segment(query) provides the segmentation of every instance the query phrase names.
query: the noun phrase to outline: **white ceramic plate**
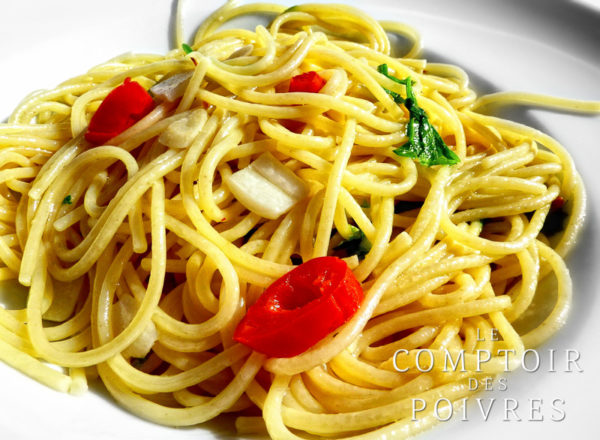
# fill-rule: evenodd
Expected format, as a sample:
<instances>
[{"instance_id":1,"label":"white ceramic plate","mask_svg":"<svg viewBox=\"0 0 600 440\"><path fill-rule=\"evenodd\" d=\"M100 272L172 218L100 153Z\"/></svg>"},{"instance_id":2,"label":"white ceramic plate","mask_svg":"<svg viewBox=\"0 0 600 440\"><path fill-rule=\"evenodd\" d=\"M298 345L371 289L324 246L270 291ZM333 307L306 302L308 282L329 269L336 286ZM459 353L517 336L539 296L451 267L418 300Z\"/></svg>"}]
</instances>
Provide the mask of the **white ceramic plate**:
<instances>
[{"instance_id":1,"label":"white ceramic plate","mask_svg":"<svg viewBox=\"0 0 600 440\"><path fill-rule=\"evenodd\" d=\"M485 409L496 398L487 421L483 419L476 404L470 404L466 421L456 420L442 424L419 437L425 439L453 438L470 439L527 438L533 436L546 439L594 437L600 427L596 394L600 389L600 354L596 337L600 334L600 301L595 297L599 283L600 242L597 227L600 198L599 148L600 118L530 110L512 112L511 116L547 132L563 143L571 152L587 186L590 198L587 227L576 250L569 260L575 288L574 306L567 326L539 351L545 361L536 373L515 372L506 376L508 390L480 394ZM468 71L477 90L483 93L498 90L522 90L600 101L600 7L594 8L594 0L567 1L551 0L511 0L492 2L430 0L426 2L372 0L367 3L347 2L361 7L377 18L407 22L417 28L425 42L425 55L429 60L457 64ZM89 2L70 0L21 0L2 4L0 18L0 119L4 119L23 96L34 90L50 87L116 55L127 51L163 53L171 47L171 14L174 8L170 0L108 0ZM0 435L7 439L55 438L68 439L191 439L221 437L233 434L218 424L188 429L171 429L149 423L132 416L113 404L110 396L98 389L80 397L59 394L0 364ZM190 35L196 25L221 2L196 2L186 4L186 29ZM564 372L564 352L569 349L578 350L583 372ZM514 399L519 405L517 412L522 421L504 421L504 399ZM548 373L546 349L556 349L556 373ZM565 401L557 404L567 416L560 423L551 420L559 414L551 408L554 398ZM541 411L532 413L529 408L531 399L542 399ZM528 421L542 416L544 421Z\"/></svg>"}]
</instances>

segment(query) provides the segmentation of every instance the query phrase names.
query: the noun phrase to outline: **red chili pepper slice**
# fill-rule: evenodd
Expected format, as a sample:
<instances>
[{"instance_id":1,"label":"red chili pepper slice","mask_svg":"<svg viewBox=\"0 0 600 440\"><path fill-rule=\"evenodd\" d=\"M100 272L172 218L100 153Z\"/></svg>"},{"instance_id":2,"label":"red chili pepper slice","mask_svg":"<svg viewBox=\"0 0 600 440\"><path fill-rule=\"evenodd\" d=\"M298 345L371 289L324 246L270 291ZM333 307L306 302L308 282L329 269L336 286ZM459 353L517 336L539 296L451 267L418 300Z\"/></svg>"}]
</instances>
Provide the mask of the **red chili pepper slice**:
<instances>
[{"instance_id":1,"label":"red chili pepper slice","mask_svg":"<svg viewBox=\"0 0 600 440\"><path fill-rule=\"evenodd\" d=\"M284 120L280 120L281 126L282 124L285 128L294 133L301 133L304 128L306 125L306 123L301 121L290 119L286 119Z\"/></svg>"},{"instance_id":2,"label":"red chili pepper slice","mask_svg":"<svg viewBox=\"0 0 600 440\"><path fill-rule=\"evenodd\" d=\"M292 357L305 351L350 319L356 311L363 298L363 292L360 284L344 261L336 257L319 257L302 264L281 277L268 287L254 305L250 307L247 313L235 330L233 339L271 357Z\"/></svg>"},{"instance_id":3,"label":"red chili pepper slice","mask_svg":"<svg viewBox=\"0 0 600 440\"><path fill-rule=\"evenodd\" d=\"M321 77L316 71L310 71L305 73L295 76L291 78L289 88L289 92L303 92L318 93L323 87L326 83L326 80Z\"/></svg>"},{"instance_id":4,"label":"red chili pepper slice","mask_svg":"<svg viewBox=\"0 0 600 440\"><path fill-rule=\"evenodd\" d=\"M562 196L558 196L552 201L550 211L552 212L560 210L564 206L565 202L565 200Z\"/></svg>"},{"instance_id":5,"label":"red chili pepper slice","mask_svg":"<svg viewBox=\"0 0 600 440\"><path fill-rule=\"evenodd\" d=\"M154 108L154 102L151 95L138 83L126 78L123 84L117 87L110 92L102 102L91 120L85 135L86 140L96 145L100 145L105 143L110 139L121 133L141 119Z\"/></svg>"}]
</instances>

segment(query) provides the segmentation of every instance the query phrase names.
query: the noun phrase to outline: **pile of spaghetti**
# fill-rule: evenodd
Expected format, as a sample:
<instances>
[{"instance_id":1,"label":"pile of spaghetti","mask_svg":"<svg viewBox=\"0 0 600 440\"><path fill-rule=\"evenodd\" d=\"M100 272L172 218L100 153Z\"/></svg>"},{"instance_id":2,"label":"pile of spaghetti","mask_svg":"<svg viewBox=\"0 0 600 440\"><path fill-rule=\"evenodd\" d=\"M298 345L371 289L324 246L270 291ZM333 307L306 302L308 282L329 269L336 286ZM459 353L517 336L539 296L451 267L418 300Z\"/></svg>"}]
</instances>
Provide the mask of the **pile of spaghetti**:
<instances>
[{"instance_id":1,"label":"pile of spaghetti","mask_svg":"<svg viewBox=\"0 0 600 440\"><path fill-rule=\"evenodd\" d=\"M517 368L523 351L546 340L564 323L571 299L571 282L563 258L573 245L584 216L585 198L582 183L566 150L550 137L524 125L475 112L480 105L527 101L585 111L598 111L599 104L510 94L475 96L462 69L416 58L420 47L418 35L405 25L376 21L356 9L340 5L303 5L290 8L267 4L237 6L229 2L205 21L190 44L180 44L165 56L122 55L56 87L29 95L0 128L0 276L4 286L21 284L26 304L21 308L0 307L0 359L59 391L78 393L87 390L87 381L99 377L116 401L135 414L163 425L197 425L224 413L235 413L239 433L266 432L273 438L412 435L436 422L432 404L411 421L411 400L417 398L432 403L442 398L459 405L469 394L468 379L490 377L506 368L499 350L515 350L508 368ZM239 342L233 335L249 308L274 281L311 260L326 255L343 261L362 289L359 305L342 323L304 350L281 358ZM271 25L253 30L221 29L223 22L248 13L273 14ZM400 57L392 56L386 31L401 35L412 46ZM455 356L463 350L466 371L443 371L445 352ZM416 353L425 348L433 355L431 372L416 368ZM292 346L308 328L288 326L299 334L278 335ZM476 372L476 351L490 351L493 357ZM498 330L498 340L476 338L493 330ZM321 314L312 321L320 326L327 317Z\"/></svg>"}]
</instances>

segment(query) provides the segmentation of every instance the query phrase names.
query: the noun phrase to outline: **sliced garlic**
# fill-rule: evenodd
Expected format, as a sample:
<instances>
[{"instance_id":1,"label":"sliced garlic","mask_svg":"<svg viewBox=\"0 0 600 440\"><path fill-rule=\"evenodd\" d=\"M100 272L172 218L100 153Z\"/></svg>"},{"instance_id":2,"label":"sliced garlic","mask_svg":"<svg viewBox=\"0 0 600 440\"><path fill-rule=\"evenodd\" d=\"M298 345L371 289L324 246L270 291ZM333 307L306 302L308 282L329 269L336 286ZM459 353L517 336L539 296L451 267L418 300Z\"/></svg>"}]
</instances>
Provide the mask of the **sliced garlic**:
<instances>
[{"instance_id":1,"label":"sliced garlic","mask_svg":"<svg viewBox=\"0 0 600 440\"><path fill-rule=\"evenodd\" d=\"M136 299L132 296L124 293L114 305L113 322L113 329L117 334L122 332L130 323L133 319L139 307ZM128 347L122 353L125 358L132 357L143 358L147 355L158 338L158 334L154 324L151 320L146 326L144 330L136 340Z\"/></svg>"},{"instance_id":2,"label":"sliced garlic","mask_svg":"<svg viewBox=\"0 0 600 440\"><path fill-rule=\"evenodd\" d=\"M205 109L197 109L186 116L171 123L159 137L159 142L171 148L177 149L186 148L190 145L199 133L207 120L207 115Z\"/></svg>"},{"instance_id":3,"label":"sliced garlic","mask_svg":"<svg viewBox=\"0 0 600 440\"><path fill-rule=\"evenodd\" d=\"M247 167L229 176L226 183L237 200L249 210L268 219L275 219L287 212L297 203L308 195L308 189L304 181L298 177L295 173L280 162L271 153L264 153Z\"/></svg>"},{"instance_id":4,"label":"sliced garlic","mask_svg":"<svg viewBox=\"0 0 600 440\"><path fill-rule=\"evenodd\" d=\"M172 75L152 86L149 91L156 100L160 101L173 102L177 99L183 96L193 72L192 70Z\"/></svg>"}]
</instances>

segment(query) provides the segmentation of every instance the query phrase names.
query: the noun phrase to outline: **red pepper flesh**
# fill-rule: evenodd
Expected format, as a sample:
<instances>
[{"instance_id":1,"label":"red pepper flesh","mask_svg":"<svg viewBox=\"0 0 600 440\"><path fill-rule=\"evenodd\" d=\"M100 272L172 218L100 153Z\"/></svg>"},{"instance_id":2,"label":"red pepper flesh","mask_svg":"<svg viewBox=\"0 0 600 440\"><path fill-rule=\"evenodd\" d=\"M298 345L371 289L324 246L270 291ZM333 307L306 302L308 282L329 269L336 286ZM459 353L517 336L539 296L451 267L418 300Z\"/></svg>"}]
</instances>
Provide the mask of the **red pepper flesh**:
<instances>
[{"instance_id":1,"label":"red pepper flesh","mask_svg":"<svg viewBox=\"0 0 600 440\"><path fill-rule=\"evenodd\" d=\"M552 201L550 211L552 212L560 210L564 206L565 202L565 200L562 196L558 196Z\"/></svg>"},{"instance_id":2,"label":"red pepper flesh","mask_svg":"<svg viewBox=\"0 0 600 440\"><path fill-rule=\"evenodd\" d=\"M249 310L237 327L234 334L235 340L271 357L291 357L302 353L346 322L353 316L363 299L363 292L360 284L344 261L336 257L320 257L308 261L298 266L271 284Z\"/></svg>"},{"instance_id":3,"label":"red pepper flesh","mask_svg":"<svg viewBox=\"0 0 600 440\"><path fill-rule=\"evenodd\" d=\"M285 127L288 130L294 133L301 133L304 128L305 128L306 124L305 122L291 119L287 119L283 120L280 120L281 125Z\"/></svg>"},{"instance_id":4,"label":"red pepper flesh","mask_svg":"<svg viewBox=\"0 0 600 440\"><path fill-rule=\"evenodd\" d=\"M126 78L123 84L117 87L110 92L102 102L93 116L89 124L88 129L85 135L86 140L93 144L98 145L104 144L110 139L121 133L141 119L151 111L154 107L154 102L151 95L138 83Z\"/></svg>"},{"instance_id":5,"label":"red pepper flesh","mask_svg":"<svg viewBox=\"0 0 600 440\"><path fill-rule=\"evenodd\" d=\"M316 71L310 71L305 73L295 76L291 78L289 88L289 92L303 92L318 93L323 87L326 83L326 80L321 77Z\"/></svg>"}]
</instances>

